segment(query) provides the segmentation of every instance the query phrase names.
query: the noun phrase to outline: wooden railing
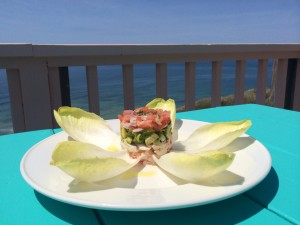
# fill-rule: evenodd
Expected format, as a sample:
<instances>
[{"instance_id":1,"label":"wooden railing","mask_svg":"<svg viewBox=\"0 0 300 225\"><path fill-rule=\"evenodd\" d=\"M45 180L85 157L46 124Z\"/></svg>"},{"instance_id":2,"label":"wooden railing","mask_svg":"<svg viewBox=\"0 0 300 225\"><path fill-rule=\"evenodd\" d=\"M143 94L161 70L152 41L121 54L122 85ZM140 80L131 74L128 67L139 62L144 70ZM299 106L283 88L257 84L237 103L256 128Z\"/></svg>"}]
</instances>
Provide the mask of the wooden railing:
<instances>
[{"instance_id":1,"label":"wooden railing","mask_svg":"<svg viewBox=\"0 0 300 225\"><path fill-rule=\"evenodd\" d=\"M221 94L222 60L236 60L235 99L235 104L242 104L243 100L245 76L245 60L258 60L257 84L256 91L257 95L256 102L264 105L266 90L267 66L267 59L277 59L276 69L273 75L274 81L274 106L284 108L286 101L287 85L290 105L291 109L300 111L300 44L249 44L215 45L43 45L21 44L0 44L0 69L6 69L10 97L13 126L15 132L38 129L51 128L56 126L52 113L52 109L56 109L64 103L64 89L61 85L61 75L68 72L64 69L70 66L86 66L86 72L88 87L88 96L89 110L98 114L100 114L97 69L97 65L113 65L118 64L122 65L123 79L124 108L134 108L134 64L149 63L156 65L156 97L168 98L167 87L167 64L172 62L185 62L185 110L195 110L195 88L196 62L205 61L212 61L212 78L211 107L220 106Z\"/></svg>"}]
</instances>

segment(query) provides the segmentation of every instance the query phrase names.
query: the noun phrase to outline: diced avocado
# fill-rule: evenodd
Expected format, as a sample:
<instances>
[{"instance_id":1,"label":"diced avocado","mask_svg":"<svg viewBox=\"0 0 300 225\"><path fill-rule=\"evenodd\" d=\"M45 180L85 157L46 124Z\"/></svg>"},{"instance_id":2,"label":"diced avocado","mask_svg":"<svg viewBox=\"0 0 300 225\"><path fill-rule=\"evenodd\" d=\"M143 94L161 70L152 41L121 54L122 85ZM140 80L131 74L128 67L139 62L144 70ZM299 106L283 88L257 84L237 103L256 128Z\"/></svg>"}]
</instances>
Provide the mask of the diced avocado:
<instances>
[{"instance_id":1,"label":"diced avocado","mask_svg":"<svg viewBox=\"0 0 300 225\"><path fill-rule=\"evenodd\" d=\"M142 143L143 143L144 139L142 137L141 133L136 133L134 137L134 142L139 144Z\"/></svg>"},{"instance_id":2,"label":"diced avocado","mask_svg":"<svg viewBox=\"0 0 300 225\"><path fill-rule=\"evenodd\" d=\"M165 132L165 134L166 138L170 138L170 137L172 134L172 127L170 123L165 129L166 129Z\"/></svg>"},{"instance_id":3,"label":"diced avocado","mask_svg":"<svg viewBox=\"0 0 300 225\"><path fill-rule=\"evenodd\" d=\"M121 138L124 139L127 137L127 133L126 128L122 127L121 128Z\"/></svg>"},{"instance_id":4,"label":"diced avocado","mask_svg":"<svg viewBox=\"0 0 300 225\"><path fill-rule=\"evenodd\" d=\"M128 131L127 133L127 137L129 137L133 139L135 138L135 133L133 132Z\"/></svg>"},{"instance_id":5,"label":"diced avocado","mask_svg":"<svg viewBox=\"0 0 300 225\"><path fill-rule=\"evenodd\" d=\"M159 140L161 143L165 141L166 139L166 138L163 133L160 133Z\"/></svg>"},{"instance_id":6,"label":"diced avocado","mask_svg":"<svg viewBox=\"0 0 300 225\"><path fill-rule=\"evenodd\" d=\"M132 142L132 138L128 137L124 140L129 144L133 143Z\"/></svg>"},{"instance_id":7,"label":"diced avocado","mask_svg":"<svg viewBox=\"0 0 300 225\"><path fill-rule=\"evenodd\" d=\"M145 140L145 144L148 146L154 143L159 137L156 133L151 134L149 137L148 136Z\"/></svg>"},{"instance_id":8,"label":"diced avocado","mask_svg":"<svg viewBox=\"0 0 300 225\"><path fill-rule=\"evenodd\" d=\"M153 130L144 130L141 134L142 136L141 137L143 140L152 135L154 132Z\"/></svg>"}]
</instances>

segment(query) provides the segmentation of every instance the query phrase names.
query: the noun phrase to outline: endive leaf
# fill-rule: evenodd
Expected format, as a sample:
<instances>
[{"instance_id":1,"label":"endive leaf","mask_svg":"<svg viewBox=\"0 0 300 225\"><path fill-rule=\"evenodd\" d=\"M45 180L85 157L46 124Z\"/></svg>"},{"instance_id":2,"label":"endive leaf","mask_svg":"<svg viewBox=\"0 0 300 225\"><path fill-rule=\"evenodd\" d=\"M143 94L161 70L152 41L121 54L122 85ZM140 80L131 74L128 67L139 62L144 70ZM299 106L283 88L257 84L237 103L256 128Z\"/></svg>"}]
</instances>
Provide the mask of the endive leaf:
<instances>
[{"instance_id":1,"label":"endive leaf","mask_svg":"<svg viewBox=\"0 0 300 225\"><path fill-rule=\"evenodd\" d=\"M161 109L165 110L170 111L170 116L172 124L172 127L174 127L176 116L176 105L174 100L172 99L168 99L166 102L164 99L160 98L155 98L146 105L148 107L154 109Z\"/></svg>"},{"instance_id":2,"label":"endive leaf","mask_svg":"<svg viewBox=\"0 0 300 225\"><path fill-rule=\"evenodd\" d=\"M209 124L202 126L196 130L185 140L180 142L178 146L181 145L186 152L195 153L200 151L213 150L217 150L223 148L229 144L238 137L240 136L248 130L252 124L250 120L240 120L242 121L221 122Z\"/></svg>"},{"instance_id":3,"label":"endive leaf","mask_svg":"<svg viewBox=\"0 0 300 225\"><path fill-rule=\"evenodd\" d=\"M58 109L58 111L54 111L54 115L57 122L60 127L70 136L75 140L88 143L94 144L105 149L110 148L120 149L119 144L119 138L116 133L114 133L105 120L99 116L93 113L87 112L79 108L63 106Z\"/></svg>"},{"instance_id":4,"label":"endive leaf","mask_svg":"<svg viewBox=\"0 0 300 225\"><path fill-rule=\"evenodd\" d=\"M139 162L139 159L131 159L128 155L126 151L107 151L100 148L96 146L91 144L73 141L65 141L58 144L54 151L52 155L52 160L50 164L58 167L66 173L78 180L88 182L94 182L104 180L118 175L128 170Z\"/></svg>"},{"instance_id":5,"label":"endive leaf","mask_svg":"<svg viewBox=\"0 0 300 225\"><path fill-rule=\"evenodd\" d=\"M195 154L191 154L180 152L172 152L164 155L158 159L154 156L154 160L157 164L160 167L171 174L189 182L197 182L203 180L219 173L227 169L231 164L235 157L234 153L231 153L219 151L208 151Z\"/></svg>"}]
</instances>

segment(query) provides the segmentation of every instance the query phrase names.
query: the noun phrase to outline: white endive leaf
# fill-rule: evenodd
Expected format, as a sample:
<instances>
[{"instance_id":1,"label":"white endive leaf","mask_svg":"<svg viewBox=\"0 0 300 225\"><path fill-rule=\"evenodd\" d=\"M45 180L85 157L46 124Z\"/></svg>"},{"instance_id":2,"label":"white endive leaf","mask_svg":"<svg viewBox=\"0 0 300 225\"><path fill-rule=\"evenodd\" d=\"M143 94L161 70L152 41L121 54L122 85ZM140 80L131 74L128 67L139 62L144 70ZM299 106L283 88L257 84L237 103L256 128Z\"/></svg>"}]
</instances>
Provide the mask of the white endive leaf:
<instances>
[{"instance_id":1,"label":"white endive leaf","mask_svg":"<svg viewBox=\"0 0 300 225\"><path fill-rule=\"evenodd\" d=\"M250 120L241 120L243 121L221 122L209 124L202 126L193 132L187 139L176 144L176 146L180 146L187 152L194 153L202 151L213 150L217 150L223 148L229 144L238 137L245 133L249 129L252 124Z\"/></svg>"},{"instance_id":2,"label":"white endive leaf","mask_svg":"<svg viewBox=\"0 0 300 225\"><path fill-rule=\"evenodd\" d=\"M152 109L161 109L165 110L170 111L170 117L172 125L172 129L174 127L176 116L176 105L174 100L172 99L168 99L166 102L164 99L160 98L155 98L146 105L148 107Z\"/></svg>"},{"instance_id":3,"label":"white endive leaf","mask_svg":"<svg viewBox=\"0 0 300 225\"><path fill-rule=\"evenodd\" d=\"M54 151L52 155L52 160L50 164L58 167L66 173L76 179L80 181L90 182L94 182L104 180L118 175L128 170L138 163L140 159L134 159L130 158L126 151L107 151L100 148L96 146L91 144L73 141L65 141L58 144Z\"/></svg>"},{"instance_id":4,"label":"white endive leaf","mask_svg":"<svg viewBox=\"0 0 300 225\"><path fill-rule=\"evenodd\" d=\"M173 175L190 182L198 182L205 179L217 174L227 169L231 164L235 156L234 153L231 153L219 151L208 151L199 153L195 154L191 154L180 152L172 152L164 155L158 159L155 156L154 159L158 166Z\"/></svg>"},{"instance_id":5,"label":"white endive leaf","mask_svg":"<svg viewBox=\"0 0 300 225\"><path fill-rule=\"evenodd\" d=\"M70 136L77 141L89 143L94 144L102 148L107 149L109 148L120 149L119 140L118 135L114 132L112 130L105 120L99 116L93 113L87 112L79 108L71 107L64 106L59 108L58 111L54 111L54 115L57 122L62 129Z\"/></svg>"}]
</instances>

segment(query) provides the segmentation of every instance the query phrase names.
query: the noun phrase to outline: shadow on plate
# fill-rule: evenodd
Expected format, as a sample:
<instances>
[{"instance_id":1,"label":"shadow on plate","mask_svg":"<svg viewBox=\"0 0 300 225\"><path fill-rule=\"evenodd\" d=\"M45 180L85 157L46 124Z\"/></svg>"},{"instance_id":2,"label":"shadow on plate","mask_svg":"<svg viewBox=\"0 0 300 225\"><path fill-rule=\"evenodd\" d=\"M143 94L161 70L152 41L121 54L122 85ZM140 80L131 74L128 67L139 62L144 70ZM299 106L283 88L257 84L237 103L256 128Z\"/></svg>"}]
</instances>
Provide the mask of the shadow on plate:
<instances>
[{"instance_id":1,"label":"shadow on plate","mask_svg":"<svg viewBox=\"0 0 300 225\"><path fill-rule=\"evenodd\" d=\"M234 152L242 150L253 144L256 140L253 138L249 136L247 137L239 137L237 138L228 145L220 150L230 152Z\"/></svg>"},{"instance_id":2,"label":"shadow on plate","mask_svg":"<svg viewBox=\"0 0 300 225\"><path fill-rule=\"evenodd\" d=\"M143 166L139 165L138 165L123 173L115 177L99 182L89 183L85 182L81 182L74 179L69 185L69 187L68 192L73 193L83 192L87 192L103 190L115 188L133 188L136 186L137 182L138 173L143 169Z\"/></svg>"},{"instance_id":3,"label":"shadow on plate","mask_svg":"<svg viewBox=\"0 0 300 225\"><path fill-rule=\"evenodd\" d=\"M253 144L256 140L251 137L239 137L237 138L225 147L221 149L219 149L220 151L233 152L239 151L244 149ZM173 145L173 151L184 151L186 150L184 146L184 145L181 144L181 142L175 142Z\"/></svg>"},{"instance_id":4,"label":"shadow on plate","mask_svg":"<svg viewBox=\"0 0 300 225\"><path fill-rule=\"evenodd\" d=\"M178 138L178 131L182 125L183 123L183 121L179 119L176 119L175 124L173 130L173 141L176 141Z\"/></svg>"},{"instance_id":5,"label":"shadow on plate","mask_svg":"<svg viewBox=\"0 0 300 225\"><path fill-rule=\"evenodd\" d=\"M213 187L224 186L242 185L243 184L245 179L241 176L229 171L226 170L218 174L207 179L197 183L198 184L200 185Z\"/></svg>"},{"instance_id":6,"label":"shadow on plate","mask_svg":"<svg viewBox=\"0 0 300 225\"><path fill-rule=\"evenodd\" d=\"M191 182L194 184L205 186L214 187L229 186L238 185L242 185L245 179L241 176L229 171L225 170L225 171L210 177L204 180L197 182ZM178 185L182 185L186 184L191 183L179 178L167 172L168 171L161 170L165 175L169 177L172 181Z\"/></svg>"}]
</instances>

